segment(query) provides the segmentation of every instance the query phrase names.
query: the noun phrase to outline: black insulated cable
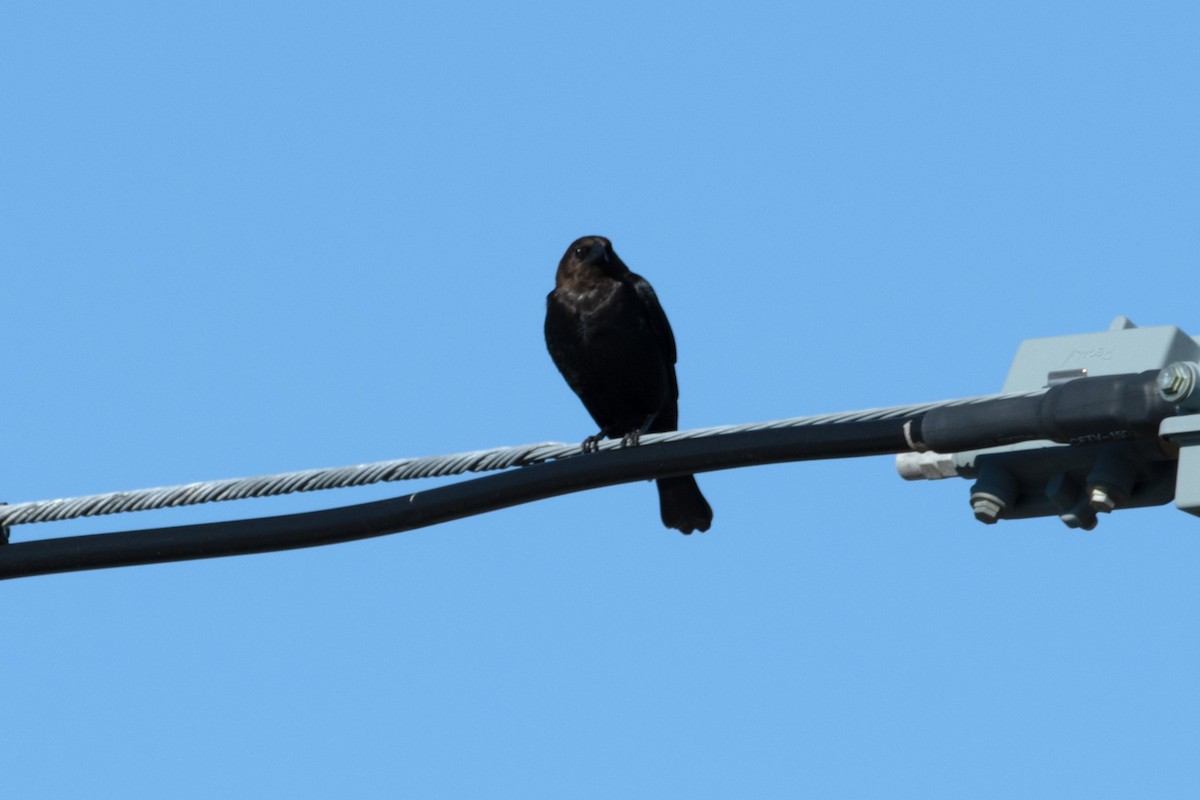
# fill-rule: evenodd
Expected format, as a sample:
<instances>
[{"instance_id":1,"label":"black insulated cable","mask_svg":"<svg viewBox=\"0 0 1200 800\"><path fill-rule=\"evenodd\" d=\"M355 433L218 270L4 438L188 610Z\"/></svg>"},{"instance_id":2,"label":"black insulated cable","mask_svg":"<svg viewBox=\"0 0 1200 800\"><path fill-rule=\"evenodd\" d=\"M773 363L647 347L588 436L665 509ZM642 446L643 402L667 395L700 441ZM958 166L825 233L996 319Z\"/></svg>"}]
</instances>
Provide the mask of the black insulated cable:
<instances>
[{"instance_id":1,"label":"black insulated cable","mask_svg":"<svg viewBox=\"0 0 1200 800\"><path fill-rule=\"evenodd\" d=\"M913 426L913 438L933 451L950 453L989 448L1020 442L1043 439L1066 444L1082 445L1156 437L1162 420L1178 414L1178 407L1161 397L1156 383L1160 370L1151 370L1139 373L1079 378L1051 387L1042 395L988 400L974 405L934 408Z\"/></svg>"},{"instance_id":2,"label":"black insulated cable","mask_svg":"<svg viewBox=\"0 0 1200 800\"><path fill-rule=\"evenodd\" d=\"M1178 414L1178 407L1159 396L1159 369L1141 373L1080 378L1055 386L1038 395L991 399L963 405L948 405L889 419L820 422L805 426L758 429L609 450L550 461L387 500L320 511L264 518L16 542L0 547L0 579L81 570L247 554L339 543L411 530L563 494L629 482L780 462L890 454L925 448L945 453L984 449L1022 441L1043 439L1078 445L1153 439L1162 420Z\"/></svg>"},{"instance_id":3,"label":"black insulated cable","mask_svg":"<svg viewBox=\"0 0 1200 800\"><path fill-rule=\"evenodd\" d=\"M904 428L915 416L894 419L846 422L734 433L603 451L525 467L391 499L333 509L264 518L16 542L0 548L0 579L92 569L239 555L332 544L402 532L572 492L635 481L771 463L891 454L910 450Z\"/></svg>"}]
</instances>

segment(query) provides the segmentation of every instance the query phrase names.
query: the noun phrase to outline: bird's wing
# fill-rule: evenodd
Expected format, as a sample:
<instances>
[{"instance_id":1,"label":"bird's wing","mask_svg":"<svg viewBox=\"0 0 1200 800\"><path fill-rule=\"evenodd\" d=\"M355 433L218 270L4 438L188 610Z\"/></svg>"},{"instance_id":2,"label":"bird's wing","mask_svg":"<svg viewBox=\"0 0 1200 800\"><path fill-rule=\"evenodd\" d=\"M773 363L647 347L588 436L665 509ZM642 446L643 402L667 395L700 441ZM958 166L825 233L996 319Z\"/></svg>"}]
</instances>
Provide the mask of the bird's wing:
<instances>
[{"instance_id":1,"label":"bird's wing","mask_svg":"<svg viewBox=\"0 0 1200 800\"><path fill-rule=\"evenodd\" d=\"M659 348L668 358L671 365L675 364L677 359L676 346L671 327L654 291L649 282L640 276L630 273L630 281L645 311L652 333Z\"/></svg>"}]
</instances>

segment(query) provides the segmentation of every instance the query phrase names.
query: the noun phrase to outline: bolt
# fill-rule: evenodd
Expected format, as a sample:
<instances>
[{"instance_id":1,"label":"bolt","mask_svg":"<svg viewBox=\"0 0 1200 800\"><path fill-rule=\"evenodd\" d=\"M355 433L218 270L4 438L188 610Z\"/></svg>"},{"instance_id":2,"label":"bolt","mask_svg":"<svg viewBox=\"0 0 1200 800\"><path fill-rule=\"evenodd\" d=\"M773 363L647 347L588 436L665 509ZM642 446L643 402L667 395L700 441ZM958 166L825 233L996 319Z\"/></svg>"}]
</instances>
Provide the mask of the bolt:
<instances>
[{"instance_id":1,"label":"bolt","mask_svg":"<svg viewBox=\"0 0 1200 800\"><path fill-rule=\"evenodd\" d=\"M993 495L982 493L974 493L970 499L975 518L985 524L994 524L998 519L1005 505L1003 501Z\"/></svg>"},{"instance_id":2,"label":"bolt","mask_svg":"<svg viewBox=\"0 0 1200 800\"><path fill-rule=\"evenodd\" d=\"M1094 513L1085 515L1074 512L1060 515L1060 520L1070 528L1089 531L1096 527L1098 521Z\"/></svg>"},{"instance_id":3,"label":"bolt","mask_svg":"<svg viewBox=\"0 0 1200 800\"><path fill-rule=\"evenodd\" d=\"M1161 369L1156 377L1156 384L1161 397L1169 402L1179 404L1195 410L1196 399L1192 396L1197 394L1197 384L1200 380L1200 366L1192 362L1174 362Z\"/></svg>"},{"instance_id":4,"label":"bolt","mask_svg":"<svg viewBox=\"0 0 1200 800\"><path fill-rule=\"evenodd\" d=\"M1161 369L1156 378L1156 383L1159 390L1163 395L1173 395L1181 389L1186 379L1182 370L1177 365L1173 364Z\"/></svg>"},{"instance_id":5,"label":"bolt","mask_svg":"<svg viewBox=\"0 0 1200 800\"><path fill-rule=\"evenodd\" d=\"M1117 506L1116 501L1105 487L1100 486L1096 486L1091 489L1089 503L1090 507L1097 512L1110 513Z\"/></svg>"}]
</instances>

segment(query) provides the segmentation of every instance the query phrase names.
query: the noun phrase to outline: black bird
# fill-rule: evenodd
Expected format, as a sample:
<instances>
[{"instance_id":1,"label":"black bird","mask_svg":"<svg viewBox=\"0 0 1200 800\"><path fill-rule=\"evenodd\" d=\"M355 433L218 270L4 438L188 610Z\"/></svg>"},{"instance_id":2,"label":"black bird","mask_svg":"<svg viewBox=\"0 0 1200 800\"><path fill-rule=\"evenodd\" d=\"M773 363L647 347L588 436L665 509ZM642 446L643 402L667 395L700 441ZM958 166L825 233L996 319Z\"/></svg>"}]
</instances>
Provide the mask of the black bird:
<instances>
[{"instance_id":1,"label":"black bird","mask_svg":"<svg viewBox=\"0 0 1200 800\"><path fill-rule=\"evenodd\" d=\"M600 432L584 440L583 450L594 450L599 439L621 437L626 444L637 444L641 433L677 430L678 421L675 341L671 329L652 287L644 278L630 271L613 250L608 238L587 235L572 243L558 265L555 288L548 296L544 335L551 358L600 428ZM688 534L709 529L713 513L692 475L657 480L663 524Z\"/></svg>"}]
</instances>

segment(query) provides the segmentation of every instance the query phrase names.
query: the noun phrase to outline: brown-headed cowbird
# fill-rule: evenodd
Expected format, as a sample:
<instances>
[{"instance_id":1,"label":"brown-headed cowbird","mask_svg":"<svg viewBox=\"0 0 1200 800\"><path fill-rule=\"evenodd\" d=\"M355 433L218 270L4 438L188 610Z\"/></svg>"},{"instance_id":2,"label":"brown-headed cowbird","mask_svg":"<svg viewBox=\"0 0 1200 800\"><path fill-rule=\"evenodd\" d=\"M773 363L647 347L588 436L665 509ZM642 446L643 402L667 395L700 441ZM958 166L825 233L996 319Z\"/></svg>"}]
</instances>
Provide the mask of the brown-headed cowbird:
<instances>
[{"instance_id":1,"label":"brown-headed cowbird","mask_svg":"<svg viewBox=\"0 0 1200 800\"><path fill-rule=\"evenodd\" d=\"M548 296L544 335L551 358L598 425L601 432L584 440L584 451L591 450L602 437L621 437L626 444L636 444L641 433L677 430L676 346L671 328L652 287L645 279L631 272L613 250L608 238L587 235L571 244L558 265L555 288ZM709 529L713 513L691 475L658 479L662 523L686 534Z\"/></svg>"}]
</instances>

